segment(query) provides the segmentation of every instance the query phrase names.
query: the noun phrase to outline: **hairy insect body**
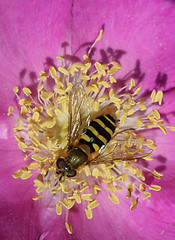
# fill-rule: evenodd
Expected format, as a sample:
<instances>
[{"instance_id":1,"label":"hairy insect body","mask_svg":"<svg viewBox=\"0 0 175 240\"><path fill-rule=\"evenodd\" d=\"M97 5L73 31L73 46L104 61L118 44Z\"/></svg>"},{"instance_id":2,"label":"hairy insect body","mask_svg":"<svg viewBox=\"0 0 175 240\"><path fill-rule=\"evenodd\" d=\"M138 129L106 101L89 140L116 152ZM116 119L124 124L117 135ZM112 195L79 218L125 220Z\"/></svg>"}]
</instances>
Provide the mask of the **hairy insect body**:
<instances>
[{"instance_id":1,"label":"hairy insect body","mask_svg":"<svg viewBox=\"0 0 175 240\"><path fill-rule=\"evenodd\" d=\"M116 120L115 119L112 115L108 114L106 115L102 115L91 121L89 126L85 129L84 130L82 135L80 137L77 146L72 146L72 148L65 157L65 159L61 158L60 157L57 161L57 167L60 169L59 172L63 176L73 177L77 174L76 170L82 166L87 163L88 164L89 159L89 155L96 152L99 152L100 149L104 148L106 144L110 141L113 134L115 130L116 124Z\"/></svg>"}]
</instances>

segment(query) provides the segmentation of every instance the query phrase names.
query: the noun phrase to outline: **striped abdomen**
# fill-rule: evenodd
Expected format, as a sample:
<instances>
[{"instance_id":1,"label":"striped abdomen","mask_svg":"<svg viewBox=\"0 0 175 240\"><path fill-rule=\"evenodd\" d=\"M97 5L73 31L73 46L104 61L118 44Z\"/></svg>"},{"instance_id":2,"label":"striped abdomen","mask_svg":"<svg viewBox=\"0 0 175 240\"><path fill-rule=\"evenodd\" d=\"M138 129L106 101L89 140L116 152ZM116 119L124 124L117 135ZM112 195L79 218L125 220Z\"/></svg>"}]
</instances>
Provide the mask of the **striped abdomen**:
<instances>
[{"instance_id":1,"label":"striped abdomen","mask_svg":"<svg viewBox=\"0 0 175 240\"><path fill-rule=\"evenodd\" d=\"M80 137L79 143L80 145L83 144L87 145L90 149L90 151L91 153L99 151L100 149L101 148L107 144L111 139L111 137L115 130L115 123L116 121L114 117L108 114L109 115L102 115L99 117L98 117L92 121L87 129L85 129L85 133Z\"/></svg>"}]
</instances>

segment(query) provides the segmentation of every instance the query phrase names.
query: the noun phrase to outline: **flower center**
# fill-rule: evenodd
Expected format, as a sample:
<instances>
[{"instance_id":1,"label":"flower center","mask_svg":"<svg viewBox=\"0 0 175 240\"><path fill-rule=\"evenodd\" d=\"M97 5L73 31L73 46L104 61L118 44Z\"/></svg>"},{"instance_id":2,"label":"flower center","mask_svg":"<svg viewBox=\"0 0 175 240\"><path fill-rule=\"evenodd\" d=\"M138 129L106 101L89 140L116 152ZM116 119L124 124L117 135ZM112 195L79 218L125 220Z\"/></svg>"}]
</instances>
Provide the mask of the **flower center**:
<instances>
[{"instance_id":1,"label":"flower center","mask_svg":"<svg viewBox=\"0 0 175 240\"><path fill-rule=\"evenodd\" d=\"M146 175L151 175L157 179L161 179L162 175L155 170L144 167L144 161L152 161L151 153L157 147L152 139L147 139L140 133L155 128L159 128L166 134L167 132L166 127L161 119L158 110L151 108L152 103L157 103L161 104L163 95L162 91L152 91L150 99L140 98L138 96L141 86L136 86L134 79L131 78L129 85L122 88L117 88L117 80L115 76L117 72L121 67L118 63L113 61L107 64L102 64L98 62L92 64L88 55L84 55L84 63L78 62L64 66L64 57L58 57L62 62L60 66L56 69L52 66L49 67L49 73L42 71L38 80L37 96L33 95L31 90L26 87L22 89L25 96L21 98L18 87L14 87L14 91L17 97L20 108L20 114L13 116L17 117L17 125L14 127L15 135L19 147L25 154L24 160L27 165L13 174L13 178L29 179L32 175L36 177L34 184L37 193L32 200L37 200L45 195L48 191L58 199L56 206L56 213L61 216L63 207L68 211L72 209L74 205L84 203L85 209L85 213L88 219L92 218L93 214L92 210L100 204L96 198L97 194L106 187L108 191L108 198L115 204L119 204L120 195L120 191L125 192L126 198L131 199L131 210L135 209L137 205L139 197L143 195L143 199L149 198L151 194L150 190L158 191L162 188L158 185L148 185L146 182ZM82 160L82 155L78 156L74 155L69 162L70 153L76 148L80 149L87 155L88 159ZM69 233L72 234L72 228L68 221L68 213L67 215L65 225ZM111 118L115 118L114 131L112 131L108 124L112 124ZM58 169L57 158L64 158L58 163L63 169ZM10 115L14 109L11 105L7 114ZM95 42L101 39L102 32L101 31ZM174 126L169 126L169 130L174 130ZM70 170L75 170L69 176ZM91 145L94 149L91 152ZM84 141L82 145L82 138Z\"/></svg>"}]
</instances>

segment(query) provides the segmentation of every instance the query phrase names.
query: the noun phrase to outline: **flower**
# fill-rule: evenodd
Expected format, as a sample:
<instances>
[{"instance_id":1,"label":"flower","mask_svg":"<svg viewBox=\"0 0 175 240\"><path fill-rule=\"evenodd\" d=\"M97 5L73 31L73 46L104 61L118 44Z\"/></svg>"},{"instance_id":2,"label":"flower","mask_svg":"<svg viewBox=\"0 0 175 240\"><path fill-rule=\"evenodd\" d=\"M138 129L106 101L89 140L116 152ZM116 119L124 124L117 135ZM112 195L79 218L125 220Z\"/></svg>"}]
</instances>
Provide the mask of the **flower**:
<instances>
[{"instance_id":1,"label":"flower","mask_svg":"<svg viewBox=\"0 0 175 240\"><path fill-rule=\"evenodd\" d=\"M90 41L94 39L102 24L105 23L105 31L102 39L95 47L100 50L93 53L92 60L97 60L102 57L102 62L114 60L119 60L124 70L120 72L120 78L125 80L126 85L129 77L134 77L137 82L141 81L143 88L149 90L160 87L164 92L164 106L159 110L169 126L173 124L173 106L172 102L174 90L173 73L173 50L174 39L173 34L174 4L168 1L135 3L135 7L128 2L117 2L112 0L110 4L105 2L100 7L98 2L90 2L87 7L84 2L74 2L73 7L70 1L66 3L60 1L60 5L56 3L46 3L41 10L35 2L15 3L3 3L3 8L9 11L3 11L2 19L3 33L1 58L6 59L2 62L1 69L3 77L1 81L2 101L1 112L6 114L8 106L13 104L14 98L9 89L17 85L23 87L32 85L35 90L36 73L43 69L43 60L47 59L44 66L48 69L49 62L58 54L64 54L64 52L56 52L62 42L70 42L70 35L72 35L71 50L67 50L67 43L61 45L70 55L80 48L76 56L81 57L84 53L83 44L85 40ZM174 138L173 133L165 137L155 131L155 139L158 149L154 157L161 163L164 176L160 183L162 190L154 194L151 199L142 203L132 212L128 211L128 203L120 198L120 205L114 206L105 201L102 207L96 210L94 218L95 227L81 215L81 208L75 209L69 221L75 222L74 234L71 238L83 239L100 237L106 239L110 235L112 239L120 238L132 239L136 238L145 239L145 232L148 238L173 238L174 211L173 194L173 164L172 160L173 152L172 142ZM23 156L19 151L13 139L11 130L14 125L13 120L2 114L1 130L2 147L1 156L1 175L3 180L1 186L3 197L2 204L3 210L1 220L2 238L21 239L35 239L41 234L41 239L56 239L56 235L65 239L69 237L63 227L64 220L55 215L55 206L49 194L44 201L35 201L31 200L34 195L33 179L23 182L19 180L13 180L11 176L21 165L21 160ZM162 22L160 15L159 8L162 16L173 16L162 20L165 20L159 29L158 23ZM24 17L29 8L33 15L31 20ZM99 200L104 198L107 193L103 192L99 195ZM13 20L13 24L7 20L10 13ZM158 166L156 160L152 165L153 169ZM129 20L131 28L125 26ZM139 71L144 68L145 75ZM72 25L68 24L72 16ZM85 12L78 12L82 7ZM13 236L8 230L13 229ZM60 26L54 24L56 19ZM86 22L83 26L82 18ZM166 151L161 146L166 146ZM112 213L116 208L116 214ZM63 7L68 10L62 11ZM66 33L64 28L69 29ZM91 27L97 25L90 31ZM7 101L7 90L9 100ZM113 30L116 24L117 29ZM34 25L37 30L34 32ZM156 80L157 85L152 80ZM80 221L85 223L80 225ZM145 225L148 220L149 224ZM26 219L23 221L24 215ZM135 61L136 65L134 70Z\"/></svg>"}]
</instances>

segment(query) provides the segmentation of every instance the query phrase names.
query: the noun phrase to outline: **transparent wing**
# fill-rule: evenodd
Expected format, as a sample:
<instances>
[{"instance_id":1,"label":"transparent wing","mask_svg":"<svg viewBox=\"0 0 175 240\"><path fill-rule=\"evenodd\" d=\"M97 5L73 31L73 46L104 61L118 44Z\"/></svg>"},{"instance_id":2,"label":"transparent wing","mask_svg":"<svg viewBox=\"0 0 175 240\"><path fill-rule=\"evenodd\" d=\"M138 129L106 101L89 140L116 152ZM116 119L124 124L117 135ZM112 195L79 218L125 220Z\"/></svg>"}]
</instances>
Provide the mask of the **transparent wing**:
<instances>
[{"instance_id":1,"label":"transparent wing","mask_svg":"<svg viewBox=\"0 0 175 240\"><path fill-rule=\"evenodd\" d=\"M149 148L144 144L143 143L142 147L137 139L133 140L118 140L111 142L109 142L107 146L101 151L99 153L96 157L92 158L88 163L90 165L95 165L103 163L113 163L116 161L132 161L137 159L141 159L149 156L152 154L152 150Z\"/></svg>"},{"instance_id":2,"label":"transparent wing","mask_svg":"<svg viewBox=\"0 0 175 240\"><path fill-rule=\"evenodd\" d=\"M68 148L70 148L77 137L82 133L83 129L87 127L89 125L90 119L90 114L89 103L87 95L85 90L81 84L77 83L72 88L69 95L68 116Z\"/></svg>"}]
</instances>

